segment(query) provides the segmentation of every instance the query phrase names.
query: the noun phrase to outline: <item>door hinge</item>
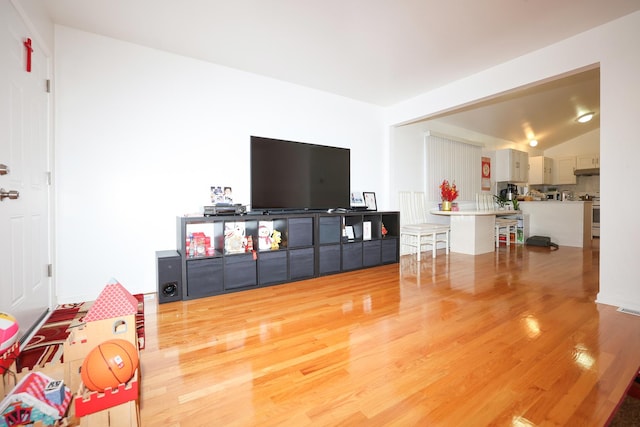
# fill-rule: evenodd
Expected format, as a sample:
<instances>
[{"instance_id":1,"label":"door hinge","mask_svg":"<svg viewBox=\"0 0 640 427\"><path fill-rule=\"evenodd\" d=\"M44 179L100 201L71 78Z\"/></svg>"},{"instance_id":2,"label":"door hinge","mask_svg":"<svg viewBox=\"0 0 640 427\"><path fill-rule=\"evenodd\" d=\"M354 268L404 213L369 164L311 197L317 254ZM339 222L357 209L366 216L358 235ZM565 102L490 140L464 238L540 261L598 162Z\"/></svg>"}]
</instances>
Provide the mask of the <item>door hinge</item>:
<instances>
[{"instance_id":1,"label":"door hinge","mask_svg":"<svg viewBox=\"0 0 640 427\"><path fill-rule=\"evenodd\" d=\"M52 277L53 269L52 264L48 264L47 267L47 277Z\"/></svg>"},{"instance_id":2,"label":"door hinge","mask_svg":"<svg viewBox=\"0 0 640 427\"><path fill-rule=\"evenodd\" d=\"M46 81L46 91L47 93L51 93L51 81L52 80L48 79Z\"/></svg>"},{"instance_id":3,"label":"door hinge","mask_svg":"<svg viewBox=\"0 0 640 427\"><path fill-rule=\"evenodd\" d=\"M48 185L51 185L52 181L52 175L50 171L45 173L47 174L47 179Z\"/></svg>"}]
</instances>

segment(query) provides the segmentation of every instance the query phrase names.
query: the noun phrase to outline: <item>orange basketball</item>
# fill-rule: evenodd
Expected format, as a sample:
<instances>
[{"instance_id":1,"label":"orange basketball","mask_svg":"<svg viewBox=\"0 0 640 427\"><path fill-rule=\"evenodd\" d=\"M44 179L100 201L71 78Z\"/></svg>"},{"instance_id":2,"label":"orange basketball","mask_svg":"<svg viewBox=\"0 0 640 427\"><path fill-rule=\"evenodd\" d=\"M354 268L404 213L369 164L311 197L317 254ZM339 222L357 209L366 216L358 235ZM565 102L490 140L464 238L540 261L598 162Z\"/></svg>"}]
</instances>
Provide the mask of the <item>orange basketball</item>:
<instances>
[{"instance_id":1,"label":"orange basketball","mask_svg":"<svg viewBox=\"0 0 640 427\"><path fill-rule=\"evenodd\" d=\"M132 378L139 363L138 354L136 348L128 341L120 339L114 339L103 342L90 351L83 363L81 370L81 377L84 384L90 390L102 392L108 387L115 388L121 383L125 383Z\"/></svg>"}]
</instances>

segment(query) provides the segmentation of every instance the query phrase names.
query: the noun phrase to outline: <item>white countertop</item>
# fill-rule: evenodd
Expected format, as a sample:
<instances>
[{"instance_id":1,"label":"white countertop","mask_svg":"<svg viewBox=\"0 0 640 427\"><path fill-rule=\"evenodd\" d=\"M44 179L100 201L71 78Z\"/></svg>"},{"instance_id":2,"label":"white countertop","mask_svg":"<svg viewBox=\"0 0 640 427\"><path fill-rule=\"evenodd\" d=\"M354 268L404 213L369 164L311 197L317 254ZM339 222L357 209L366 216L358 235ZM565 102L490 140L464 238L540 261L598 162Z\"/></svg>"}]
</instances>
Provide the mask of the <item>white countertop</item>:
<instances>
[{"instance_id":1,"label":"white countertop","mask_svg":"<svg viewBox=\"0 0 640 427\"><path fill-rule=\"evenodd\" d=\"M525 203L534 203L538 204L542 202L549 204L557 205L560 204L565 204L586 203L591 203L594 201L590 200L589 201L577 200L565 201L551 200L543 200L539 201L521 201L519 202L520 204Z\"/></svg>"},{"instance_id":2,"label":"white countertop","mask_svg":"<svg viewBox=\"0 0 640 427\"><path fill-rule=\"evenodd\" d=\"M470 210L448 211L444 211L436 209L431 209L430 213L435 215L458 216L487 216L492 215L496 216L501 215L516 215L522 212L519 210Z\"/></svg>"}]
</instances>

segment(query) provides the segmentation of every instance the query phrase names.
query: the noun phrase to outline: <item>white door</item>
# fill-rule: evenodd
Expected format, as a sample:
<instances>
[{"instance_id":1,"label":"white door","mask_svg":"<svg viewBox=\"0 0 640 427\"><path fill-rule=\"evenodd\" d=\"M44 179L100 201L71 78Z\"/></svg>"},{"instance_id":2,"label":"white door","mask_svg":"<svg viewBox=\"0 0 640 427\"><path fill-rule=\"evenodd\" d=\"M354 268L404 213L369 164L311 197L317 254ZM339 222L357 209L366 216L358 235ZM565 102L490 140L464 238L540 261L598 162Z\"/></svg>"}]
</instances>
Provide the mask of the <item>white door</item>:
<instances>
[{"instance_id":1,"label":"white door","mask_svg":"<svg viewBox=\"0 0 640 427\"><path fill-rule=\"evenodd\" d=\"M0 203L0 311L15 315L20 325L21 339L51 307L52 281L48 276L48 266L50 259L49 162L50 158L49 101L46 82L49 75L49 60L33 40L32 71L26 72L27 52L23 42L32 36L18 14L8 0L0 0L0 164L8 166L8 173L0 172L0 187L7 191L19 191L18 199L4 198Z\"/></svg>"}]
</instances>

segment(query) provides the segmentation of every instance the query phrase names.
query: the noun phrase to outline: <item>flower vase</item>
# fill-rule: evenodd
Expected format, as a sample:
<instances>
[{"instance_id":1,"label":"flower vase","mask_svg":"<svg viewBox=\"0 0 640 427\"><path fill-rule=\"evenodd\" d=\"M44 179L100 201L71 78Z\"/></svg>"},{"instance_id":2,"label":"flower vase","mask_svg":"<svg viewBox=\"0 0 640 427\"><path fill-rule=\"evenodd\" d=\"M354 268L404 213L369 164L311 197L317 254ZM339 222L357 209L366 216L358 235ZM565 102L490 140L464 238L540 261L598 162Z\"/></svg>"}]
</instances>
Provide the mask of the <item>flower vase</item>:
<instances>
[{"instance_id":1,"label":"flower vase","mask_svg":"<svg viewBox=\"0 0 640 427\"><path fill-rule=\"evenodd\" d=\"M451 211L451 201L442 200L442 210L445 211Z\"/></svg>"}]
</instances>

